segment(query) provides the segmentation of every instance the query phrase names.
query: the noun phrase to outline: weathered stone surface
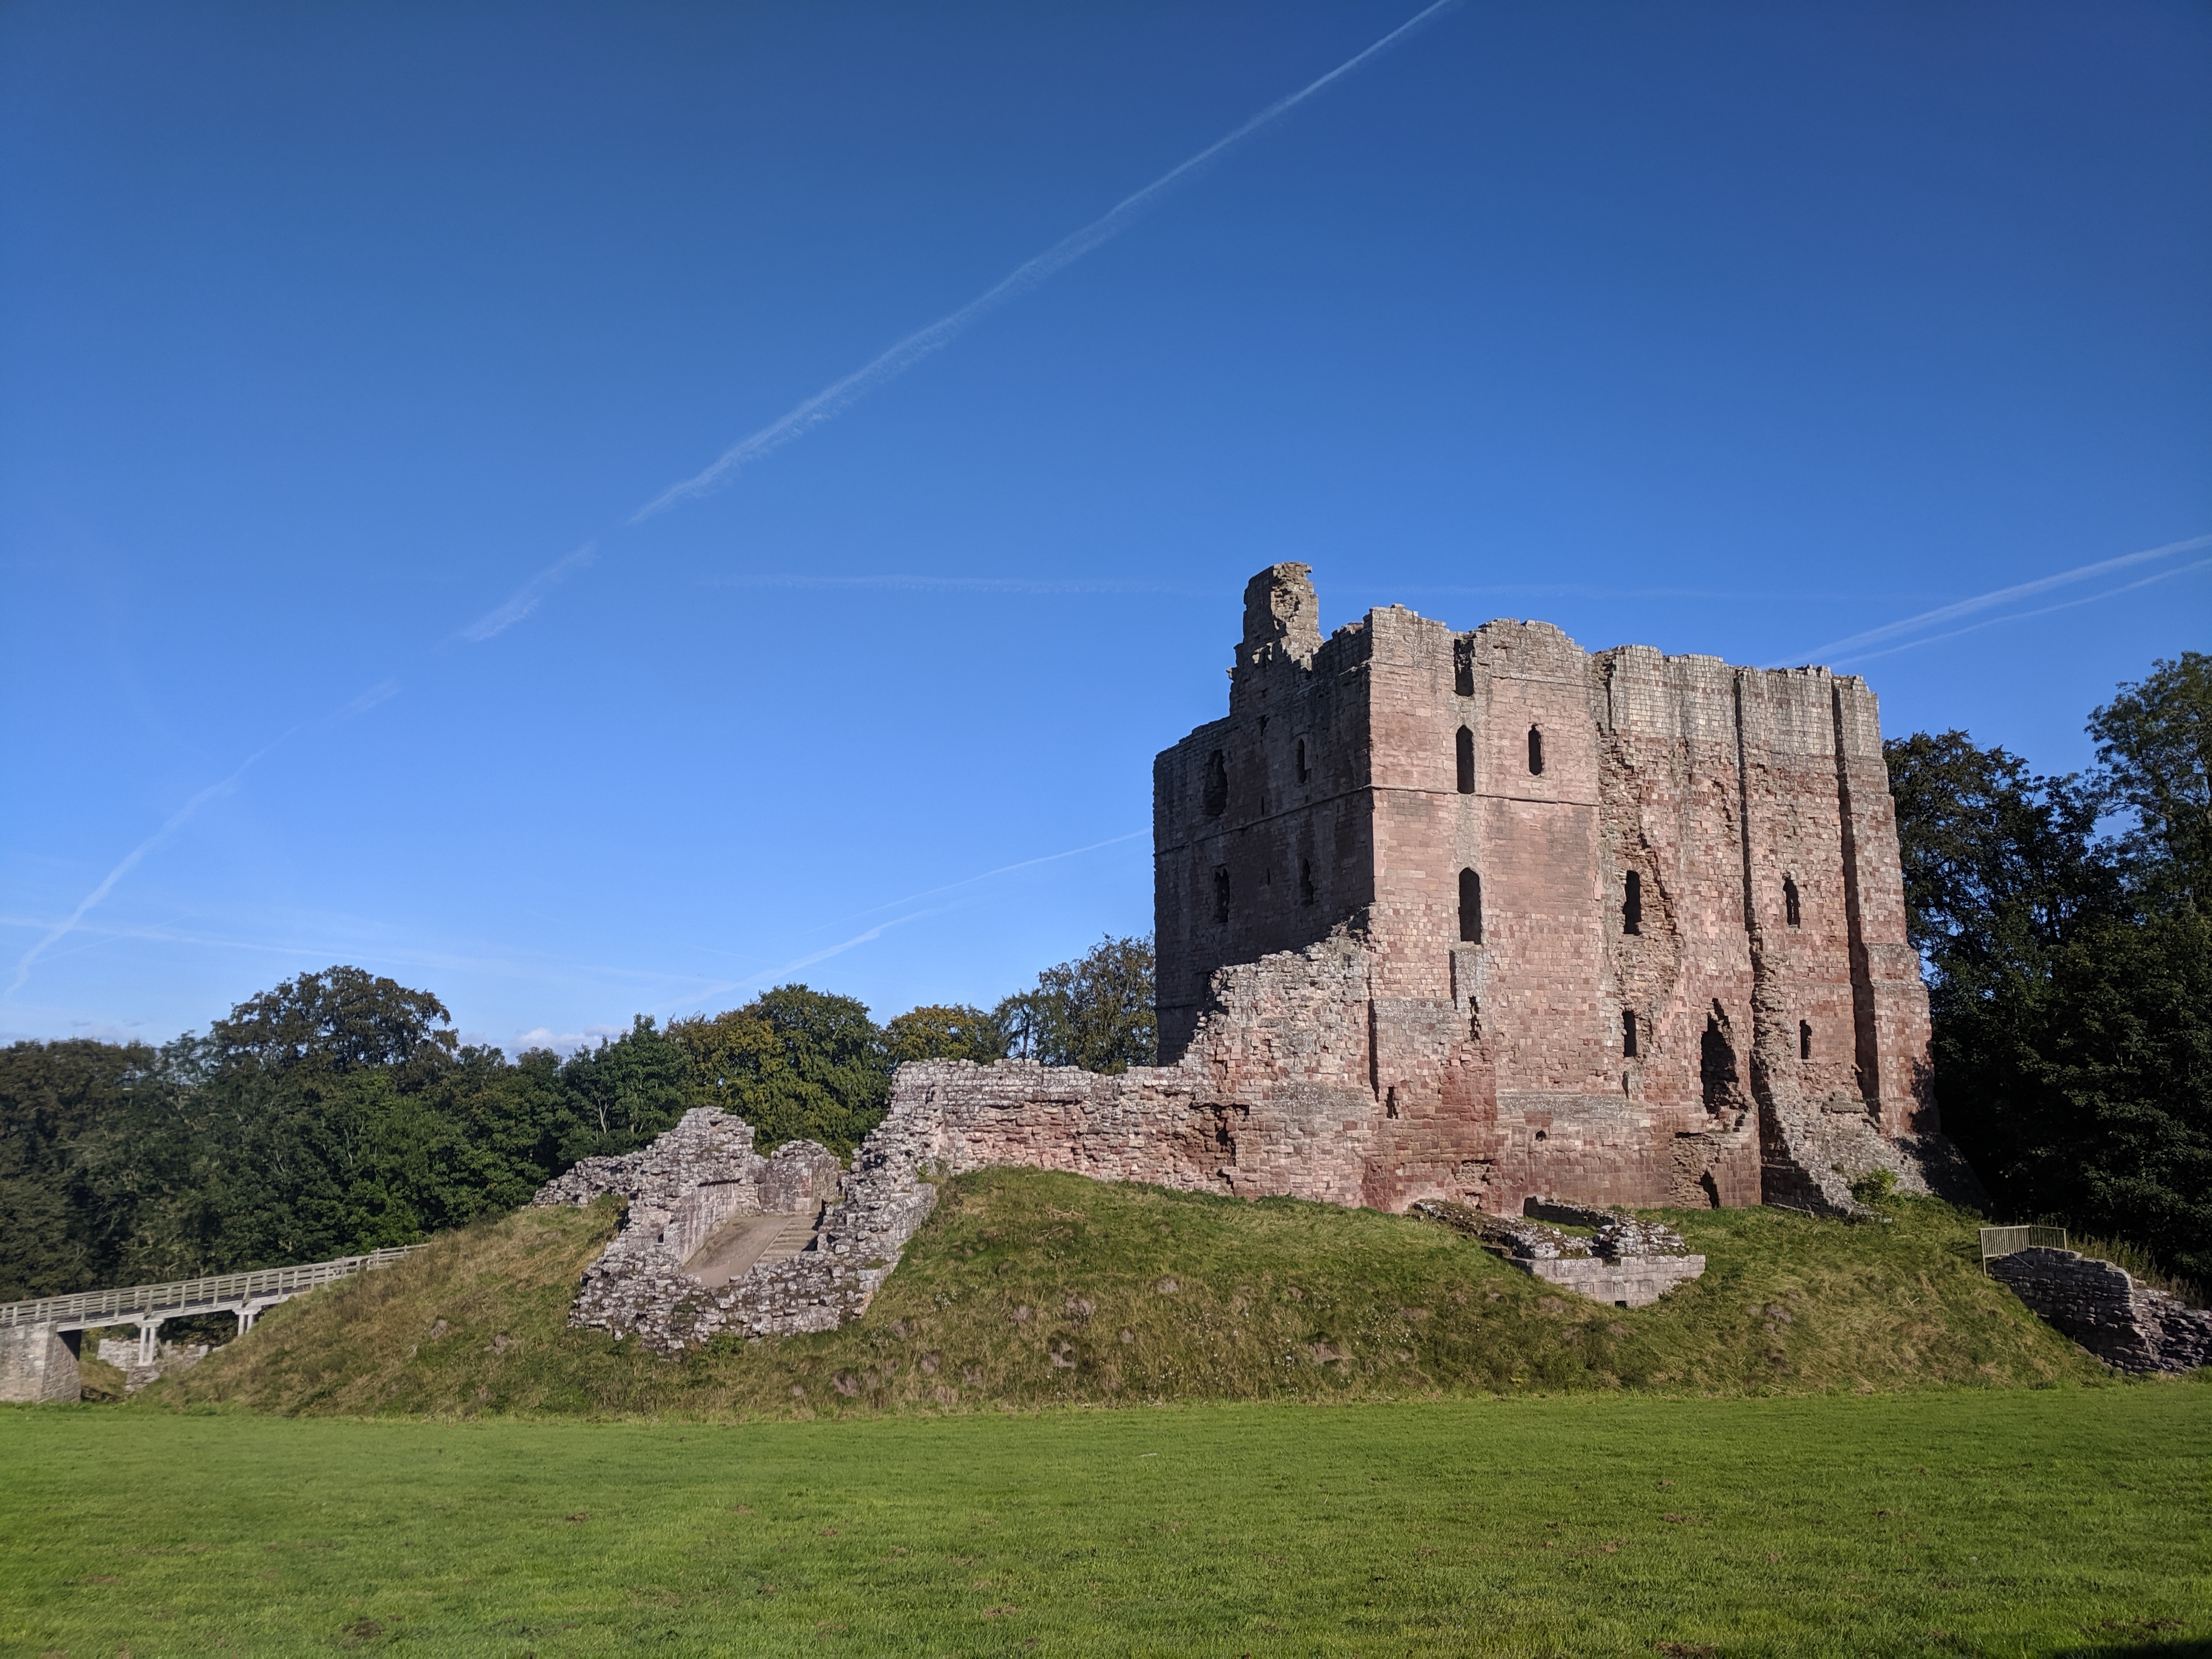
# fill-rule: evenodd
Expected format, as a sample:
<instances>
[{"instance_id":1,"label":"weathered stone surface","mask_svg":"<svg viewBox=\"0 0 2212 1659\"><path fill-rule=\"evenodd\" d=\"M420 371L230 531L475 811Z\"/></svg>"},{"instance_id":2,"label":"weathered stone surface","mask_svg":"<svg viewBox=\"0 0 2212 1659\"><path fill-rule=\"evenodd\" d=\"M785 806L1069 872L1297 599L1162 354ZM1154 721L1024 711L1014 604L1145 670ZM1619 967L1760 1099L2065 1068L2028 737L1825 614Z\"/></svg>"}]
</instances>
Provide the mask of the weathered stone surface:
<instances>
[{"instance_id":1,"label":"weathered stone surface","mask_svg":"<svg viewBox=\"0 0 2212 1659\"><path fill-rule=\"evenodd\" d=\"M1703 1275L1706 1258L1689 1251L1686 1241L1668 1228L1613 1210L1531 1198L1522 1218L1488 1215L1449 1200L1416 1200L1413 1211L1477 1238L1508 1265L1595 1300L1627 1308L1649 1305L1680 1285ZM1594 1237L1565 1232L1563 1225L1595 1228Z\"/></svg>"},{"instance_id":2,"label":"weathered stone surface","mask_svg":"<svg viewBox=\"0 0 2212 1659\"><path fill-rule=\"evenodd\" d=\"M585 1161L538 1191L534 1203L585 1205L610 1192L628 1201L621 1231L584 1275L569 1323L637 1338L656 1352L672 1354L725 1331L753 1337L833 1328L863 1310L936 1199L913 1162L897 1157L901 1139L877 1131L846 1175L829 1150L811 1142L787 1143L767 1158L754 1152L751 1126L725 1112L700 1108L638 1153ZM811 1217L805 1243L797 1253L764 1257L725 1283L711 1285L692 1270L724 1227L739 1218L768 1216Z\"/></svg>"},{"instance_id":3,"label":"weathered stone surface","mask_svg":"<svg viewBox=\"0 0 2212 1659\"><path fill-rule=\"evenodd\" d=\"M1938 1133L1928 1086L1926 1000L1905 932L1900 870L1875 697L1861 681L1814 668L1764 672L1629 646L1590 656L1546 623L1495 621L1467 634L1392 606L1321 640L1305 566L1268 568L1249 585L1226 718L1200 727L1155 760L1156 927L1162 1059L1172 1065L1201 1049L1215 1105L1250 1111L1238 1164L1267 1167L1272 1054L1249 1066L1239 1039L1241 969L1324 948L1341 962L1335 988L1349 1005L1313 1022L1336 1039L1329 1077L1351 1131L1281 1189L1397 1209L1427 1195L1510 1212L1534 1193L1640 1206L1785 1201L1820 1212L1852 1212L1851 1180L1887 1168L1903 1190L1973 1198L1972 1177Z\"/></svg>"},{"instance_id":4,"label":"weathered stone surface","mask_svg":"<svg viewBox=\"0 0 2212 1659\"><path fill-rule=\"evenodd\" d=\"M2069 1250L2037 1247L1991 1260L1988 1271L2014 1291L2028 1307L2107 1364L2130 1372L2185 1371L2212 1362L2212 1312L2189 1309L2168 1294L2138 1285L2116 1264Z\"/></svg>"},{"instance_id":5,"label":"weathered stone surface","mask_svg":"<svg viewBox=\"0 0 2212 1659\"><path fill-rule=\"evenodd\" d=\"M64 1334L46 1325L23 1324L0 1328L0 1402L38 1402L79 1400L82 1391L76 1332Z\"/></svg>"}]
</instances>

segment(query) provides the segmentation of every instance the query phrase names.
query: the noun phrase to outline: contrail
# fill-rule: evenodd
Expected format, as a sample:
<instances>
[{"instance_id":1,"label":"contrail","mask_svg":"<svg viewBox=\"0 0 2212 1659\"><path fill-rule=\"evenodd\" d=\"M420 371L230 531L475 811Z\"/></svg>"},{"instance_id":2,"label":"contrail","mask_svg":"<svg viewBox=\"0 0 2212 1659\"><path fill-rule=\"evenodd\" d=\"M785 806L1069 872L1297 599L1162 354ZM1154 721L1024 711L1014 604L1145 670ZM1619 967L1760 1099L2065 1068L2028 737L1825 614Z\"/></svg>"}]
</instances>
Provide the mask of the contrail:
<instances>
[{"instance_id":1,"label":"contrail","mask_svg":"<svg viewBox=\"0 0 2212 1659\"><path fill-rule=\"evenodd\" d=\"M627 522L633 526L681 500L706 494L730 480L740 469L819 426L951 342L973 323L1003 304L1038 285L1121 232L1168 190L1328 86L1417 30L1457 1L1437 1L1331 71L1265 108L1232 132L1182 162L1098 217L1027 262L973 301L897 343L866 366L812 395L779 420L741 440L698 474L671 486L634 514Z\"/></svg>"},{"instance_id":2,"label":"contrail","mask_svg":"<svg viewBox=\"0 0 2212 1659\"><path fill-rule=\"evenodd\" d=\"M34 963L52 945L74 930L87 915L103 900L123 877L210 800L231 789L253 764L300 729L295 726L251 756L228 776L196 793L149 837L131 850L77 906L69 917L32 945L20 959L7 994L11 996L23 986Z\"/></svg>"},{"instance_id":3,"label":"contrail","mask_svg":"<svg viewBox=\"0 0 2212 1659\"><path fill-rule=\"evenodd\" d=\"M2205 534L2106 561L2099 562L1961 601L1815 647L1794 657L1764 665L1769 668L1789 667L1892 638L2106 572L2212 544L2212 534Z\"/></svg>"},{"instance_id":4,"label":"contrail","mask_svg":"<svg viewBox=\"0 0 2212 1659\"><path fill-rule=\"evenodd\" d=\"M1880 650L1837 660L1840 662L1864 662L1954 638L2012 621L2027 619L2094 603L2178 576L2212 567L2212 557L2153 574L2104 592L2033 610L1993 617L1958 629Z\"/></svg>"},{"instance_id":5,"label":"contrail","mask_svg":"<svg viewBox=\"0 0 2212 1659\"><path fill-rule=\"evenodd\" d=\"M588 566L596 557L596 544L588 543L533 575L508 600L459 632L458 638L471 643L481 642L501 633L532 613L550 591L575 569Z\"/></svg>"},{"instance_id":6,"label":"contrail","mask_svg":"<svg viewBox=\"0 0 2212 1659\"><path fill-rule=\"evenodd\" d=\"M1056 580L888 574L871 576L815 576L771 574L704 578L702 586L744 588L971 592L1031 596L1164 594L1196 597L1205 590L1178 585L1099 580Z\"/></svg>"}]
</instances>

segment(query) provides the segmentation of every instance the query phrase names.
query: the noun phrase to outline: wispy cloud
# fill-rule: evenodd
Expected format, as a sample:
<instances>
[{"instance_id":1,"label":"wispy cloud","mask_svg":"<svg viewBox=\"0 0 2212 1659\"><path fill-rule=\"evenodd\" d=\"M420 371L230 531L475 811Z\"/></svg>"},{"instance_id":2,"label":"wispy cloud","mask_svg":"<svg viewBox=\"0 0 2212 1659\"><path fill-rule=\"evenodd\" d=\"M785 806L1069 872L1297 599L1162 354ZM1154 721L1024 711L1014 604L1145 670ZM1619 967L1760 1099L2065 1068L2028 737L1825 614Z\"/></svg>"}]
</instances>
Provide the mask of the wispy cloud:
<instances>
[{"instance_id":1,"label":"wispy cloud","mask_svg":"<svg viewBox=\"0 0 2212 1659\"><path fill-rule=\"evenodd\" d=\"M837 590L937 591L1026 595L1142 594L1193 596L1207 591L1194 586L1085 579L1044 580L903 574L823 576L769 574L709 577L702 580L705 586L744 588Z\"/></svg>"},{"instance_id":2,"label":"wispy cloud","mask_svg":"<svg viewBox=\"0 0 2212 1659\"><path fill-rule=\"evenodd\" d=\"M575 571L589 566L596 559L596 544L589 542L531 577L508 600L459 631L458 637L469 643L482 642L497 635L530 615L553 588Z\"/></svg>"},{"instance_id":3,"label":"wispy cloud","mask_svg":"<svg viewBox=\"0 0 2212 1659\"><path fill-rule=\"evenodd\" d=\"M1834 659L1834 665L1869 661L1952 639L1985 629L2090 605L2192 572L2212 568L2212 558L2203 559L2085 597L2028 611L2011 613L1878 650Z\"/></svg>"},{"instance_id":4,"label":"wispy cloud","mask_svg":"<svg viewBox=\"0 0 2212 1659\"><path fill-rule=\"evenodd\" d=\"M1859 648L1919 632L2044 592L2104 574L2212 545L2212 533L2086 565L1977 596L1821 645L1765 666L1778 669L1810 661L1837 659L1836 653L1859 652L1851 660L1869 659Z\"/></svg>"},{"instance_id":5,"label":"wispy cloud","mask_svg":"<svg viewBox=\"0 0 2212 1659\"><path fill-rule=\"evenodd\" d=\"M628 522L634 525L687 498L708 494L731 481L743 468L820 426L949 343L988 313L1034 288L1122 232L1168 191L1334 82L1353 71L1456 3L1456 0L1438 0L1324 76L1270 105L1231 133L1197 153L1016 270L975 299L894 344L869 363L817 392L778 420L736 442L702 471L671 486L637 510Z\"/></svg>"},{"instance_id":6,"label":"wispy cloud","mask_svg":"<svg viewBox=\"0 0 2212 1659\"><path fill-rule=\"evenodd\" d=\"M108 896L118 881L210 801L234 789L251 767L299 730L296 726L246 758L231 775L200 791L177 810L155 832L131 850L81 902L65 920L52 927L20 957L7 994L12 997L25 983L33 965L49 949L78 927L88 913Z\"/></svg>"},{"instance_id":7,"label":"wispy cloud","mask_svg":"<svg viewBox=\"0 0 2212 1659\"><path fill-rule=\"evenodd\" d=\"M341 708L333 718L338 720L349 719L367 712L397 695L401 688L397 679L386 678L367 689Z\"/></svg>"}]
</instances>

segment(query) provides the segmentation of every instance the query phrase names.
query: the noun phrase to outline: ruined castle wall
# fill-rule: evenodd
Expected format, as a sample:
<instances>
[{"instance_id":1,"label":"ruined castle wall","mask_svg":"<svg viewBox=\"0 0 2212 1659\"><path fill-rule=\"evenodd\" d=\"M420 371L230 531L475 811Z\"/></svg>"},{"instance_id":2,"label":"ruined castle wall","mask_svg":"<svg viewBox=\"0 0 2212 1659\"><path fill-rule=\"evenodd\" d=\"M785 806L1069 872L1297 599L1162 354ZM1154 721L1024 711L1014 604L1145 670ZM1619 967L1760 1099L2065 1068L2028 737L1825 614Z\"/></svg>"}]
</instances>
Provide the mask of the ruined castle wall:
<instances>
[{"instance_id":1,"label":"ruined castle wall","mask_svg":"<svg viewBox=\"0 0 2212 1659\"><path fill-rule=\"evenodd\" d=\"M1340 939L1223 970L1212 1004L1183 1059L1176 1066L1138 1068L1111 1077L1020 1061L909 1063L898 1070L889 1119L915 1155L948 1173L1005 1164L1251 1197L1290 1195L1355 1206L1366 1200L1363 1186L1374 1129L1365 1016L1369 966L1365 953Z\"/></svg>"},{"instance_id":2,"label":"ruined castle wall","mask_svg":"<svg viewBox=\"0 0 2212 1659\"><path fill-rule=\"evenodd\" d=\"M1747 1073L1753 988L1749 943L1744 923L1743 863L1734 670L1713 657L1666 657L1649 647L1626 647L1589 659L1601 758L1601 835L1600 878L1611 988L1623 1007L1638 1016L1638 1055L1621 1060L1627 1094L1649 1115L1655 1147L1666 1152L1668 1202L1736 1206L1759 1201L1759 1167ZM1638 877L1638 932L1627 933L1627 876Z\"/></svg>"},{"instance_id":3,"label":"ruined castle wall","mask_svg":"<svg viewBox=\"0 0 2212 1659\"><path fill-rule=\"evenodd\" d=\"M1315 944L1371 902L1374 863L1368 793L1368 634L1356 626L1321 642L1302 566L1283 566L1255 579L1231 681L1230 716L1203 726L1156 757L1154 770L1155 921L1161 1059L1173 1064L1190 1042L1216 969ZM1285 595L1309 609L1279 617L1267 605ZM1273 579L1280 570L1300 573L1288 584Z\"/></svg>"},{"instance_id":4,"label":"ruined castle wall","mask_svg":"<svg viewBox=\"0 0 2212 1659\"><path fill-rule=\"evenodd\" d=\"M1863 681L1852 675L1832 681L1843 835L1852 940L1856 1042L1861 1084L1887 1133L1932 1133L1937 1124L1927 1063L1930 1035L1928 999L1918 955L1908 938L1894 806L1883 756L1877 700Z\"/></svg>"}]
</instances>

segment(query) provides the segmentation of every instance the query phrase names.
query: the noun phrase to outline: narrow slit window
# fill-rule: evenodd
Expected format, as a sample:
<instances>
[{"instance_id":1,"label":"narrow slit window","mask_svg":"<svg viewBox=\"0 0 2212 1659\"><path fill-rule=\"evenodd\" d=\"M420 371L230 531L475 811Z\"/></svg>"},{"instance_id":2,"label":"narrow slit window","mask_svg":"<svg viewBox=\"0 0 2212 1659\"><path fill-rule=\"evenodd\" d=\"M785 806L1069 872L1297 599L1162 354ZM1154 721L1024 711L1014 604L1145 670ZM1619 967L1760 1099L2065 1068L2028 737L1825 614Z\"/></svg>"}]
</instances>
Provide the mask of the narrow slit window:
<instances>
[{"instance_id":1,"label":"narrow slit window","mask_svg":"<svg viewBox=\"0 0 2212 1659\"><path fill-rule=\"evenodd\" d=\"M1471 869L1462 869L1459 878L1459 923L1461 941L1480 944L1483 939L1482 898L1480 876Z\"/></svg>"},{"instance_id":2,"label":"narrow slit window","mask_svg":"<svg viewBox=\"0 0 2212 1659\"><path fill-rule=\"evenodd\" d=\"M1793 878L1785 877L1784 895L1787 925L1792 927L1800 927L1802 919L1800 893Z\"/></svg>"},{"instance_id":3,"label":"narrow slit window","mask_svg":"<svg viewBox=\"0 0 2212 1659\"><path fill-rule=\"evenodd\" d=\"M1231 880L1229 869L1225 866L1217 866L1213 873L1214 901L1214 915L1217 924L1226 924L1230 918L1231 899Z\"/></svg>"},{"instance_id":4,"label":"narrow slit window","mask_svg":"<svg viewBox=\"0 0 2212 1659\"><path fill-rule=\"evenodd\" d=\"M1801 1060L1809 1060L1812 1057L1812 1029L1808 1022L1800 1020L1799 1029Z\"/></svg>"},{"instance_id":5,"label":"narrow slit window","mask_svg":"<svg viewBox=\"0 0 2212 1659\"><path fill-rule=\"evenodd\" d=\"M1474 671L1471 642L1465 641L1455 642L1454 678L1455 696L1471 696L1474 694Z\"/></svg>"},{"instance_id":6,"label":"narrow slit window","mask_svg":"<svg viewBox=\"0 0 2212 1659\"><path fill-rule=\"evenodd\" d=\"M1533 775L1540 775L1544 770L1544 757L1542 736L1540 728L1532 725L1528 734L1528 762L1529 773Z\"/></svg>"},{"instance_id":7,"label":"narrow slit window","mask_svg":"<svg viewBox=\"0 0 2212 1659\"><path fill-rule=\"evenodd\" d=\"M1214 750L1210 753L1205 767L1203 804L1207 817L1221 817L1225 811L1228 800L1228 783L1224 750Z\"/></svg>"},{"instance_id":8,"label":"narrow slit window","mask_svg":"<svg viewBox=\"0 0 2212 1659\"><path fill-rule=\"evenodd\" d=\"M1307 781L1309 775L1308 769L1306 743L1301 737L1296 742L1296 775L1297 781L1303 784Z\"/></svg>"},{"instance_id":9,"label":"narrow slit window","mask_svg":"<svg viewBox=\"0 0 2212 1659\"><path fill-rule=\"evenodd\" d=\"M1626 935L1639 935L1641 929L1642 902L1640 872L1632 871L1626 873L1624 899L1622 907L1623 931Z\"/></svg>"},{"instance_id":10,"label":"narrow slit window","mask_svg":"<svg viewBox=\"0 0 2212 1659\"><path fill-rule=\"evenodd\" d=\"M1471 794L1475 792L1475 769L1474 737L1470 729L1464 726L1458 728L1455 741L1456 779L1458 793Z\"/></svg>"},{"instance_id":11,"label":"narrow slit window","mask_svg":"<svg viewBox=\"0 0 2212 1659\"><path fill-rule=\"evenodd\" d=\"M1299 865L1299 901L1303 905L1315 902L1316 890L1310 859L1302 857Z\"/></svg>"},{"instance_id":12,"label":"narrow slit window","mask_svg":"<svg viewBox=\"0 0 2212 1659\"><path fill-rule=\"evenodd\" d=\"M1622 1036L1624 1058L1636 1058L1638 1054L1638 1015L1633 1009L1624 1009L1622 1012Z\"/></svg>"}]
</instances>

